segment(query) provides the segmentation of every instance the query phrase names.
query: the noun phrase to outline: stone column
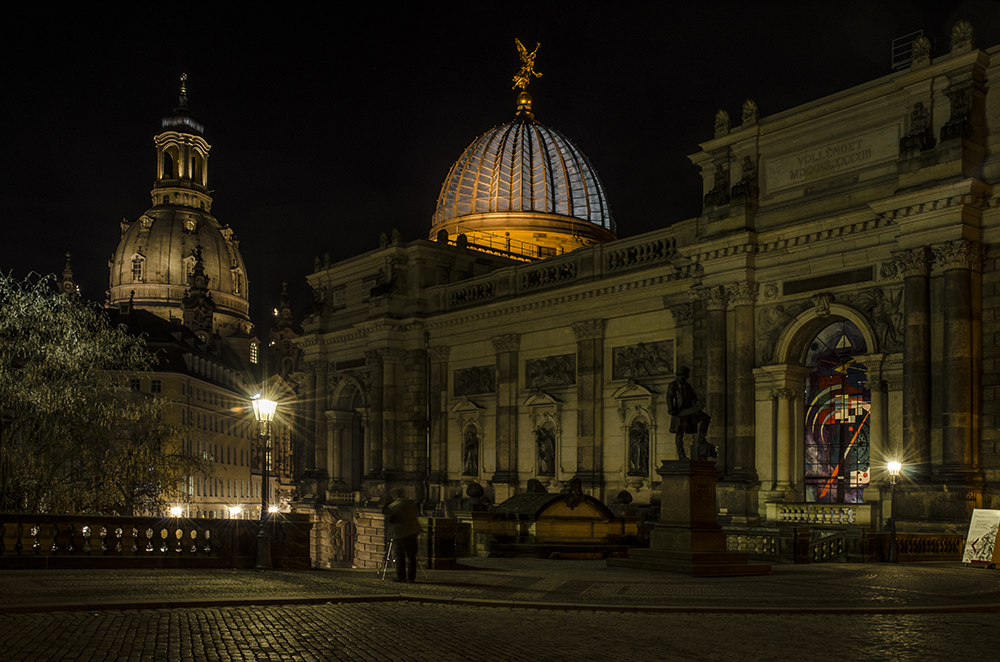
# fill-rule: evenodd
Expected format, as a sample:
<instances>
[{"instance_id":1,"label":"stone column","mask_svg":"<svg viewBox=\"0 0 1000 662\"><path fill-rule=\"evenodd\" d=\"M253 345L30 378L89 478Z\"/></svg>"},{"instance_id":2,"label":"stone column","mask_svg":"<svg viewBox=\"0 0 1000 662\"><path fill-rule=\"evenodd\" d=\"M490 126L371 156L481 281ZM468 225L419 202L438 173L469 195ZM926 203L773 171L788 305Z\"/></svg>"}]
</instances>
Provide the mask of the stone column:
<instances>
[{"instance_id":1,"label":"stone column","mask_svg":"<svg viewBox=\"0 0 1000 662\"><path fill-rule=\"evenodd\" d=\"M694 307L692 303L688 302L667 307L673 318L675 330L676 356L678 365L673 366L675 371L679 365L691 366L692 340L691 326L693 322L693 315Z\"/></svg>"},{"instance_id":2,"label":"stone column","mask_svg":"<svg viewBox=\"0 0 1000 662\"><path fill-rule=\"evenodd\" d=\"M577 340L577 469L575 477L580 479L584 489L600 490L604 484L603 455L603 362L605 319L596 319L572 324L572 328Z\"/></svg>"},{"instance_id":3,"label":"stone column","mask_svg":"<svg viewBox=\"0 0 1000 662\"><path fill-rule=\"evenodd\" d=\"M755 304L758 292L758 284L754 282L741 282L729 288L729 297L734 305L734 321L737 332L734 339L734 359L733 430L734 434L728 449L726 464L729 476L741 478L755 482L757 478L755 459L755 388L753 372L755 365Z\"/></svg>"},{"instance_id":4,"label":"stone column","mask_svg":"<svg viewBox=\"0 0 1000 662\"><path fill-rule=\"evenodd\" d=\"M776 420L775 476L776 490L785 492L786 498L794 493L794 467L795 457L794 448L795 438L793 431L794 404L796 397L796 391L790 388L779 388L772 393L777 405Z\"/></svg>"},{"instance_id":5,"label":"stone column","mask_svg":"<svg viewBox=\"0 0 1000 662\"><path fill-rule=\"evenodd\" d=\"M326 470L327 427L326 412L328 404L328 394L327 389L329 364L324 361L317 361L314 365L315 382L314 401L315 431L313 451L313 465L316 469L318 482L317 489L319 494L324 495L328 487L329 475Z\"/></svg>"},{"instance_id":6,"label":"stone column","mask_svg":"<svg viewBox=\"0 0 1000 662\"><path fill-rule=\"evenodd\" d=\"M315 416L315 408L312 404L318 401L316 390L316 377L315 372L320 362L311 362L306 366L305 379L305 402L310 404L302 407L304 418L302 422L305 433L303 437L302 472L312 472L317 468L315 462L316 432L315 425L310 425Z\"/></svg>"},{"instance_id":7,"label":"stone column","mask_svg":"<svg viewBox=\"0 0 1000 662\"><path fill-rule=\"evenodd\" d=\"M712 418L708 436L708 440L719 447L719 458L716 466L726 474L733 460L727 442L727 345L726 320L728 297L726 290L721 285L709 289L703 294L707 309L706 318L707 343L706 358L706 411Z\"/></svg>"},{"instance_id":8,"label":"stone column","mask_svg":"<svg viewBox=\"0 0 1000 662\"><path fill-rule=\"evenodd\" d=\"M973 269L980 268L983 256L982 246L975 241L959 240L936 247L936 262L944 269L943 315L944 321L942 369L943 433L943 475L947 478L966 478L973 470L973 323Z\"/></svg>"},{"instance_id":9,"label":"stone column","mask_svg":"<svg viewBox=\"0 0 1000 662\"><path fill-rule=\"evenodd\" d=\"M404 350L392 348L384 348L379 351L382 357L383 374L382 385L382 468L385 473L398 473L404 471L403 454L405 443L403 426L397 420L403 411L401 378L400 372L405 360Z\"/></svg>"},{"instance_id":10,"label":"stone column","mask_svg":"<svg viewBox=\"0 0 1000 662\"><path fill-rule=\"evenodd\" d=\"M371 382L370 391L371 408L369 420L368 433L365 437L365 476L371 476L381 474L383 470L383 427L382 423L384 407L383 398L383 361L382 354L378 351L373 350L364 352Z\"/></svg>"},{"instance_id":11,"label":"stone column","mask_svg":"<svg viewBox=\"0 0 1000 662\"><path fill-rule=\"evenodd\" d=\"M429 475L429 480L442 484L448 480L447 449L448 418L447 403L449 345L429 348L431 363L429 391L431 403L431 445Z\"/></svg>"},{"instance_id":12,"label":"stone column","mask_svg":"<svg viewBox=\"0 0 1000 662\"><path fill-rule=\"evenodd\" d=\"M518 367L520 334L508 334L491 338L496 352L497 388L496 435L496 471L491 481L496 485L518 486L519 482L517 455L517 419ZM513 494L513 486L509 492Z\"/></svg>"},{"instance_id":13,"label":"stone column","mask_svg":"<svg viewBox=\"0 0 1000 662\"><path fill-rule=\"evenodd\" d=\"M915 475L925 476L930 474L930 368L931 362L929 284L929 277L933 256L927 247L906 251L895 256L895 263L904 276L904 319L903 368L903 421L904 439L909 447L905 449L884 449L892 456L906 456L908 464L912 463Z\"/></svg>"}]
</instances>

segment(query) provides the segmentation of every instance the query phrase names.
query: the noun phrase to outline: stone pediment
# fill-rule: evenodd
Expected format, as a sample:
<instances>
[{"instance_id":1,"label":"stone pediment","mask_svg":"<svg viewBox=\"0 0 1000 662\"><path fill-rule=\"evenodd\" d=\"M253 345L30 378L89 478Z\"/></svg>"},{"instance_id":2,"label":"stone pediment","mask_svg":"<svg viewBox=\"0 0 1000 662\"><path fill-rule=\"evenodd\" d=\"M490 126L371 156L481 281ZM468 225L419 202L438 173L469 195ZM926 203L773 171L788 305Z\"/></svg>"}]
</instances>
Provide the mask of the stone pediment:
<instances>
[{"instance_id":1,"label":"stone pediment","mask_svg":"<svg viewBox=\"0 0 1000 662\"><path fill-rule=\"evenodd\" d=\"M562 404L560 400L542 391L537 391L529 396L524 402L523 406L531 407L548 406L556 406Z\"/></svg>"},{"instance_id":2,"label":"stone pediment","mask_svg":"<svg viewBox=\"0 0 1000 662\"><path fill-rule=\"evenodd\" d=\"M457 414L469 414L476 415L485 408L466 397L461 397L451 408L451 412Z\"/></svg>"},{"instance_id":3,"label":"stone pediment","mask_svg":"<svg viewBox=\"0 0 1000 662\"><path fill-rule=\"evenodd\" d=\"M624 400L640 398L647 400L655 399L657 393L636 382L629 381L628 383L616 390L612 397L617 400Z\"/></svg>"}]
</instances>

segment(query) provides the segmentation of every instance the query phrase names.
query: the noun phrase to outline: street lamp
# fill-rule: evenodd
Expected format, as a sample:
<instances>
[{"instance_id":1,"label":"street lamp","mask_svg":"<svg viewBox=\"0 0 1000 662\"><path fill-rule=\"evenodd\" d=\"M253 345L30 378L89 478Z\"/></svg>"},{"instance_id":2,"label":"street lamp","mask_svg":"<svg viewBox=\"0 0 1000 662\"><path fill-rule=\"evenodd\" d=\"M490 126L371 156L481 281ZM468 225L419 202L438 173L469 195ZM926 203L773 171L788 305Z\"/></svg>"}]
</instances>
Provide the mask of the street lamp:
<instances>
[{"instance_id":1,"label":"street lamp","mask_svg":"<svg viewBox=\"0 0 1000 662\"><path fill-rule=\"evenodd\" d=\"M897 461L890 461L886 464L890 475L891 492L890 490L890 532L889 555L889 562L894 563L898 563L898 555L896 532L896 522L894 514L895 498L895 490L897 479L900 474L903 465Z\"/></svg>"},{"instance_id":2,"label":"street lamp","mask_svg":"<svg viewBox=\"0 0 1000 662\"><path fill-rule=\"evenodd\" d=\"M268 501L269 463L271 450L270 443L270 422L273 420L277 405L274 401L262 398L259 393L251 399L256 420L260 423L261 453L261 500L260 523L257 544L257 557L255 569L260 570L267 570L271 569L270 543L266 525L269 516Z\"/></svg>"}]
</instances>

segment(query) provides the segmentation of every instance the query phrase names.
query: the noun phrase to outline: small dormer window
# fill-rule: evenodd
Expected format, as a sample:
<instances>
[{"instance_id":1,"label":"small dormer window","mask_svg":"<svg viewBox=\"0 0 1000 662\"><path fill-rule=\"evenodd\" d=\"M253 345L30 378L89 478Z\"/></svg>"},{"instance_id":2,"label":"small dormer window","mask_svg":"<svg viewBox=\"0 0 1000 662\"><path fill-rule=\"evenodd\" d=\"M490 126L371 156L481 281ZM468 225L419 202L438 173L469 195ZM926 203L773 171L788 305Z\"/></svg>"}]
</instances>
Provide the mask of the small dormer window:
<instances>
[{"instance_id":1,"label":"small dormer window","mask_svg":"<svg viewBox=\"0 0 1000 662\"><path fill-rule=\"evenodd\" d=\"M233 271L233 293L237 295L241 295L243 287L242 286L242 274L238 271Z\"/></svg>"}]
</instances>

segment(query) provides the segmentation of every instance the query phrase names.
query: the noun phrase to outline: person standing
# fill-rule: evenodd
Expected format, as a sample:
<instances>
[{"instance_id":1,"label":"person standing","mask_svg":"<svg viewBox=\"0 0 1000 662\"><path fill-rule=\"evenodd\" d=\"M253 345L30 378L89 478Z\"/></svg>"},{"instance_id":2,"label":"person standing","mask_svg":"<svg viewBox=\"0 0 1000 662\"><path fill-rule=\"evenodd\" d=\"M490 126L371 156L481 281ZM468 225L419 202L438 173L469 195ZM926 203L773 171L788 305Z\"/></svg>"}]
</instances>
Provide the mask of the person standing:
<instances>
[{"instance_id":1,"label":"person standing","mask_svg":"<svg viewBox=\"0 0 1000 662\"><path fill-rule=\"evenodd\" d=\"M386 518L387 532L392 543L395 547L396 567L396 576L393 582L416 582L418 537L422 530L418 520L419 513L416 504L405 496L405 491L401 488L395 488L389 494L393 500L383 507L382 511Z\"/></svg>"}]
</instances>

